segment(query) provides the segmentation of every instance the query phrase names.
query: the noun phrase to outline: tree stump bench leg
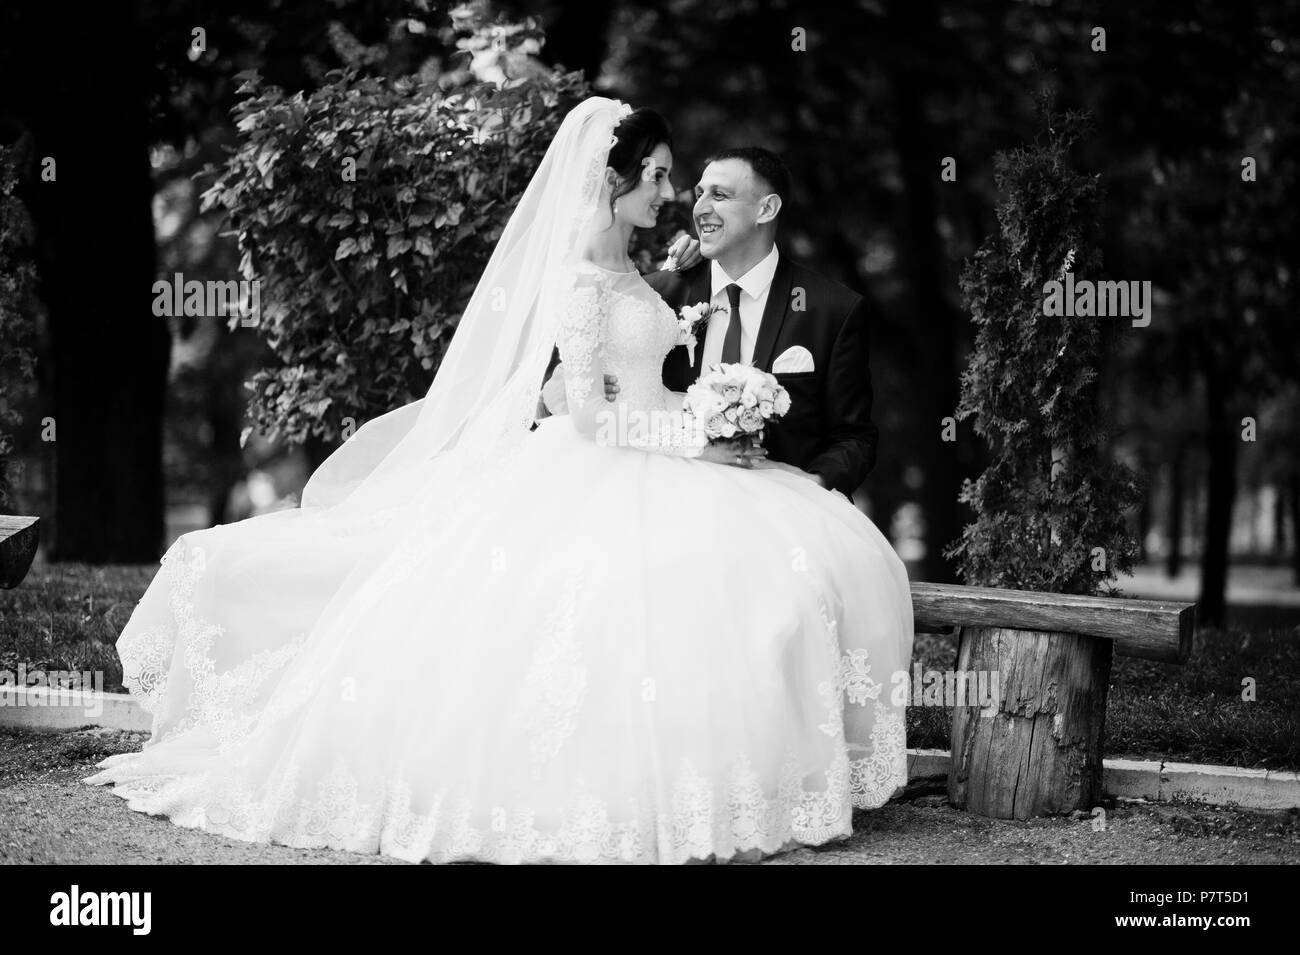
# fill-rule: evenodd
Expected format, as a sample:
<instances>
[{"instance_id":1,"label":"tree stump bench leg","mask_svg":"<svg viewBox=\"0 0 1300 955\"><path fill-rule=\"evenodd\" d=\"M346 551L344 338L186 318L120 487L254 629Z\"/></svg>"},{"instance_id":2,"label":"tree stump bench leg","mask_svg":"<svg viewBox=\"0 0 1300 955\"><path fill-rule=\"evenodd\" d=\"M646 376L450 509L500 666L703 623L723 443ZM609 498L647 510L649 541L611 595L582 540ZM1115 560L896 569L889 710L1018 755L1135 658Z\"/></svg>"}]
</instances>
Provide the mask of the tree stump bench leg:
<instances>
[{"instance_id":1,"label":"tree stump bench leg","mask_svg":"<svg viewBox=\"0 0 1300 955\"><path fill-rule=\"evenodd\" d=\"M958 670L967 672L972 681L980 670L997 675L998 697L994 708L982 716L980 707L957 705L953 713L949 794L950 804L987 818L1022 819L1092 808L1102 795L1104 721L1112 655L1111 640L1073 634L986 627L966 627L961 631Z\"/></svg>"}]
</instances>

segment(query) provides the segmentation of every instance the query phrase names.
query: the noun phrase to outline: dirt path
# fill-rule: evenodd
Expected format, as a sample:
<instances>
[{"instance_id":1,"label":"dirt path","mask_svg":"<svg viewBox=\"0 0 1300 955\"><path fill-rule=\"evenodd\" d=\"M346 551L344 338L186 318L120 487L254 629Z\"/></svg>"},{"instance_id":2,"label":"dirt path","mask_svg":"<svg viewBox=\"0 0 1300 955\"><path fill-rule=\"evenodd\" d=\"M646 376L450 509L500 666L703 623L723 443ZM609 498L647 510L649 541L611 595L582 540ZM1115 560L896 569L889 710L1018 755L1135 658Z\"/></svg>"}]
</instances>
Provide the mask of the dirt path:
<instances>
[{"instance_id":1,"label":"dirt path","mask_svg":"<svg viewBox=\"0 0 1300 955\"><path fill-rule=\"evenodd\" d=\"M766 860L766 864L1026 863L1031 864L1152 863L1223 864L1300 863L1300 812L1271 813L1134 803L1121 804L1107 810L1104 830L1095 830L1091 819L1043 819L1026 822L993 821L955 811L934 795L892 803L876 811L858 813L852 839L820 850L800 850ZM145 738L140 734L98 730L49 733L0 730L0 863L141 864L179 863L260 864L402 864L380 856L249 844L175 826L163 818L134 813L108 790L80 783L106 755L137 750Z\"/></svg>"}]
</instances>

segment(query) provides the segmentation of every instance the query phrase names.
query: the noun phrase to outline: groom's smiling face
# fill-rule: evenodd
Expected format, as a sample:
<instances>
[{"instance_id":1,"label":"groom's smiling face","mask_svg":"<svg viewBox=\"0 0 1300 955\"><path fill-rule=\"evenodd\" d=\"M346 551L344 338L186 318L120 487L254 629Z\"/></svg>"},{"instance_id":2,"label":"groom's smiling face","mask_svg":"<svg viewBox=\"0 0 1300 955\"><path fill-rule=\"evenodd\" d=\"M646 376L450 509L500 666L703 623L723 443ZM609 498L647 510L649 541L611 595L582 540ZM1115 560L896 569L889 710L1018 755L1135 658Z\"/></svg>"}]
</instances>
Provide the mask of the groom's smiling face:
<instances>
[{"instance_id":1,"label":"groom's smiling face","mask_svg":"<svg viewBox=\"0 0 1300 955\"><path fill-rule=\"evenodd\" d=\"M708 163L695 189L696 201L692 212L700 240L700 251L708 259L717 259L731 249L743 246L755 240L760 218L760 203L763 193L749 164L745 160L728 158Z\"/></svg>"}]
</instances>

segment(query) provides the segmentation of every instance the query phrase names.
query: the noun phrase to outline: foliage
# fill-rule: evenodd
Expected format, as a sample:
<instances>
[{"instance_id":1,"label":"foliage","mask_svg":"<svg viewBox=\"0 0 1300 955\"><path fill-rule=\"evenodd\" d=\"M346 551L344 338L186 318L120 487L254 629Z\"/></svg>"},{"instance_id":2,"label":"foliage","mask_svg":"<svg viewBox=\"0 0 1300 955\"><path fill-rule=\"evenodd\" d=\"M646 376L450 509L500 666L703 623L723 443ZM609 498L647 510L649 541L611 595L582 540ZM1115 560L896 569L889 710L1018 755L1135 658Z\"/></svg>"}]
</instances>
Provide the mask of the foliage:
<instances>
[{"instance_id":1,"label":"foliage","mask_svg":"<svg viewBox=\"0 0 1300 955\"><path fill-rule=\"evenodd\" d=\"M985 241L962 274L961 287L978 334L964 377L957 419L975 418L974 429L989 447L989 464L976 480L964 482L960 500L972 506L977 516L950 550L967 584L1070 593L1091 593L1131 566L1139 548L1125 524L1125 513L1140 497L1134 473L1107 457L1098 373L1112 341L1116 318L1044 316L1044 285L1072 270L1078 280L1101 279L1097 229L1101 189L1097 179L1071 170L1068 151L1086 130L1086 119L1077 114L1055 115L1045 97L1040 107L1048 128L1040 141L996 156L996 179L1002 198L997 209L998 229Z\"/></svg>"},{"instance_id":2,"label":"foliage","mask_svg":"<svg viewBox=\"0 0 1300 955\"><path fill-rule=\"evenodd\" d=\"M249 73L241 90L246 96L234 110L241 143L205 196L205 207L224 207L239 238L243 276L262 280L260 332L280 362L253 377L251 415L258 431L294 442L345 437L350 417L355 424L423 395L497 238L565 113L587 92L581 76L542 68L523 53L537 40L530 28L494 28L489 42L486 27L461 44L477 60L500 51L492 70L390 80L360 76L355 68L334 72L311 94L288 95Z\"/></svg>"},{"instance_id":3,"label":"foliage","mask_svg":"<svg viewBox=\"0 0 1300 955\"><path fill-rule=\"evenodd\" d=\"M0 507L10 502L10 479L6 457L13 451L13 436L6 430L19 424L18 402L35 375L35 323L32 293L35 275L28 248L32 239L31 221L24 205L15 193L17 182L14 150L0 145Z\"/></svg>"}]
</instances>

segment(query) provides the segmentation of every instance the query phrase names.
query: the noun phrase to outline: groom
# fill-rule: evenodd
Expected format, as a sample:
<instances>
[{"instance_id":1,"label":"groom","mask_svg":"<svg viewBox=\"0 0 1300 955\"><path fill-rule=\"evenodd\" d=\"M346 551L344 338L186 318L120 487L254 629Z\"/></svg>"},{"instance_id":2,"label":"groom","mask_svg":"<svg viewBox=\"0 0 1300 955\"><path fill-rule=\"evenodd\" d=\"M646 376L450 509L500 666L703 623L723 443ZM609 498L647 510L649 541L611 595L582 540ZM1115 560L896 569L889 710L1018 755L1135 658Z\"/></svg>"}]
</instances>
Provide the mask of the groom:
<instances>
[{"instance_id":1,"label":"groom","mask_svg":"<svg viewBox=\"0 0 1300 955\"><path fill-rule=\"evenodd\" d=\"M790 174L776 154L757 146L724 150L709 161L695 189L693 216L704 261L683 271L663 270L645 278L673 309L706 301L726 309L714 311L698 338L693 361L686 348L673 348L664 362L664 384L681 393L714 363L745 362L772 373L791 396L791 411L766 427L766 456L744 456L747 467L779 467L851 496L875 464L878 430L871 420L872 391L869 367L868 314L864 299L844 286L798 265L779 253L775 243L781 209L790 192ZM543 392L545 404L555 412L562 402L555 375ZM608 398L618 392L612 378L606 385Z\"/></svg>"}]
</instances>

